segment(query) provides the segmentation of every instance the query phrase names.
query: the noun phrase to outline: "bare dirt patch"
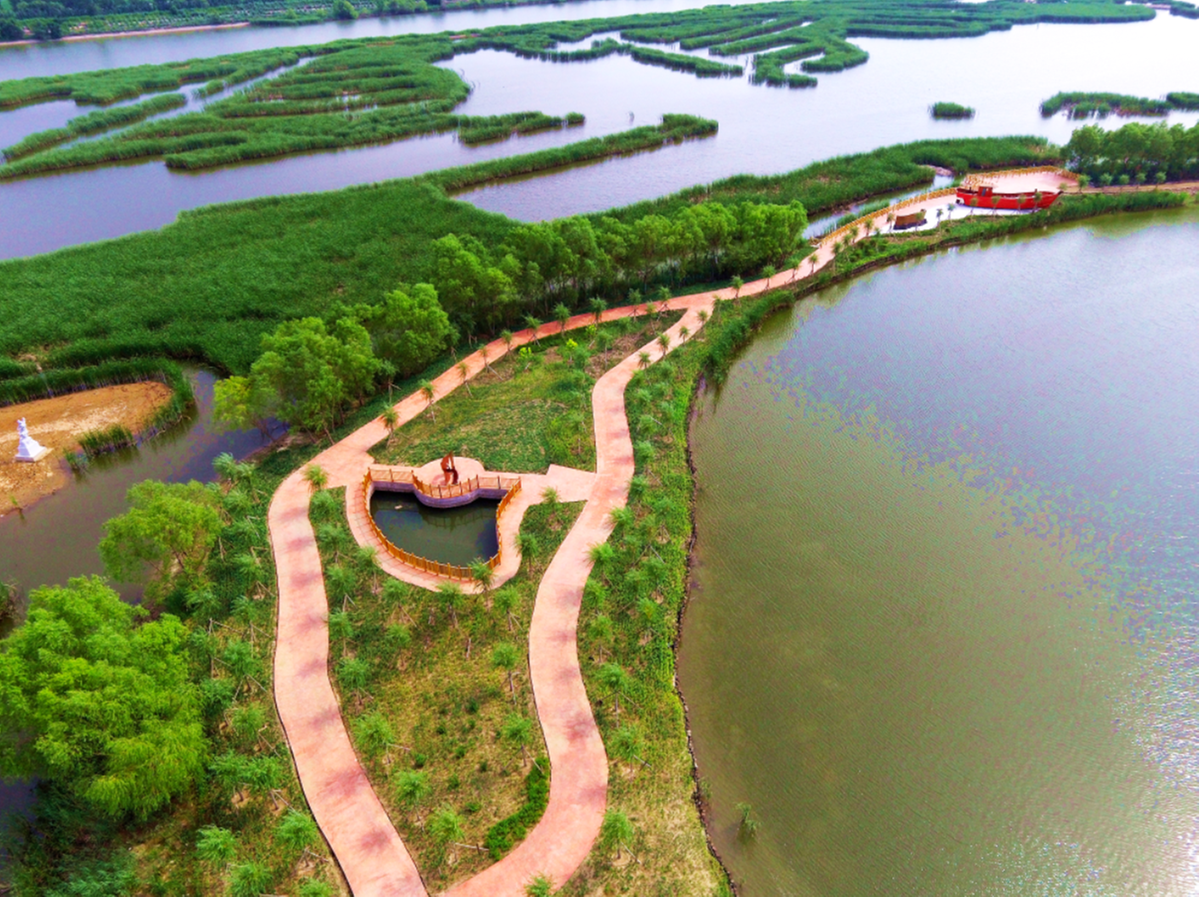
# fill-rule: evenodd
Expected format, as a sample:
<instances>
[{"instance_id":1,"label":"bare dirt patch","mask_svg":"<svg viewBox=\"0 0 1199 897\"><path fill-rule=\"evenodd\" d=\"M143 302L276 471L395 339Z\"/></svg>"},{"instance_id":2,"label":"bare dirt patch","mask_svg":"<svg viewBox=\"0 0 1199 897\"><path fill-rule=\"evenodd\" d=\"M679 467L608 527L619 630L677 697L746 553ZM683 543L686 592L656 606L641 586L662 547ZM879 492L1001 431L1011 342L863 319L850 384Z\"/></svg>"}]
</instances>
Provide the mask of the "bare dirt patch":
<instances>
[{"instance_id":1,"label":"bare dirt patch","mask_svg":"<svg viewBox=\"0 0 1199 897\"><path fill-rule=\"evenodd\" d=\"M75 450L80 434L120 423L136 433L154 412L171 399L171 388L161 382L149 381L144 383L126 384L73 393L59 397L0 407L0 516L16 507L25 507L40 498L61 488L67 483L68 469L64 461L64 451ZM32 437L42 445L57 450L41 461L33 464L16 462L17 420L24 417Z\"/></svg>"}]
</instances>

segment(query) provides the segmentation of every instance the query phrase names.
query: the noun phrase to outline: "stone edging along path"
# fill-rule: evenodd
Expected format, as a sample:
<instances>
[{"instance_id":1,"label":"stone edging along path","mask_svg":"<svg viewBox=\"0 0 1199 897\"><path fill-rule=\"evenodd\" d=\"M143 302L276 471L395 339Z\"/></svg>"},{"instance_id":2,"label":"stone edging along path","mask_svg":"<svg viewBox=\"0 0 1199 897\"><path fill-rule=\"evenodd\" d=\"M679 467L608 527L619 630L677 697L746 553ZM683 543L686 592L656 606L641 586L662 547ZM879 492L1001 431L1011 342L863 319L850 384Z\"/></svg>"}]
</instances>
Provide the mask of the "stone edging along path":
<instances>
[{"instance_id":1,"label":"stone edging along path","mask_svg":"<svg viewBox=\"0 0 1199 897\"><path fill-rule=\"evenodd\" d=\"M598 834L606 805L608 762L585 689L577 656L576 629L583 587L592 567L587 551L611 534L610 511L625 505L634 465L623 392L640 364L639 351L648 351L655 362L665 354L654 342L623 360L599 379L592 394L598 467L583 511L551 561L539 585L529 633L530 681L551 764L550 800L542 819L514 850L497 863L448 890L453 897L524 897L526 884L537 875L546 875L560 888L586 858ZM329 676L328 606L319 552L308 516L310 490L300 467L285 479L272 498L267 522L277 569L279 595L274 674L275 701L305 797L355 897L428 897L421 877L353 750ZM327 472L329 487L345 486L352 495L372 460L368 450L389 434L377 418L311 459ZM701 311L710 314L717 300L735 298L733 288L673 298L664 307L686 313L669 331L671 351L681 343L681 329L699 332ZM456 366L433 381L434 402L482 372L486 363L503 357L511 349L500 340L465 358L466 376ZM510 348L517 348L540 336L588 326L595 316L579 314L562 326L551 324L516 334ZM800 267L744 285L737 295L750 297L799 280ZM429 403L416 392L395 405L400 426L416 417ZM833 260L832 246L826 241L818 245L809 277ZM646 305L605 311L603 322L646 314Z\"/></svg>"}]
</instances>

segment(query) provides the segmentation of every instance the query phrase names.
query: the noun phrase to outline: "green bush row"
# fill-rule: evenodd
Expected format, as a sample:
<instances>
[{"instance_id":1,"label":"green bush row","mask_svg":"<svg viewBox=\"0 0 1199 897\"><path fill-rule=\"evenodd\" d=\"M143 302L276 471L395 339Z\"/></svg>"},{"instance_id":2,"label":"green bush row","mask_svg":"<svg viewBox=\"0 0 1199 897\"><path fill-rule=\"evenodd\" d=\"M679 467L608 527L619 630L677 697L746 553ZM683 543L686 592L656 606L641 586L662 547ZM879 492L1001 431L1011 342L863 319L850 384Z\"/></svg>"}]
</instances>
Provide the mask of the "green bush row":
<instances>
[{"instance_id":1,"label":"green bush row","mask_svg":"<svg viewBox=\"0 0 1199 897\"><path fill-rule=\"evenodd\" d=\"M527 833L542 817L549 801L549 780L538 764L535 762L525 782L525 801L516 812L493 825L487 832L484 844L493 860L499 860L518 842L524 838Z\"/></svg>"}]
</instances>

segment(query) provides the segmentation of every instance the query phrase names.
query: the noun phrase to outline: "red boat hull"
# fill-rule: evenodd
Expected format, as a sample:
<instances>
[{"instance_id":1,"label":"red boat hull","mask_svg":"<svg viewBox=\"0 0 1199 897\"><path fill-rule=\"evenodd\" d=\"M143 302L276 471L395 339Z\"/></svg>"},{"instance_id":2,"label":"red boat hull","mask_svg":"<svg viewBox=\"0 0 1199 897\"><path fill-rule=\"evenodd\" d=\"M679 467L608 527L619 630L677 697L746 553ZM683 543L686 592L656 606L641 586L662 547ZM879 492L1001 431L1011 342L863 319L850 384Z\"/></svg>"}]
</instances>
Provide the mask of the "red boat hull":
<instances>
[{"instance_id":1,"label":"red boat hull","mask_svg":"<svg viewBox=\"0 0 1199 897\"><path fill-rule=\"evenodd\" d=\"M1039 192L1009 193L999 192L985 186L977 190L973 190L959 187L956 192L958 204L986 210L991 209L1031 211L1050 207L1061 193L1044 191Z\"/></svg>"}]
</instances>

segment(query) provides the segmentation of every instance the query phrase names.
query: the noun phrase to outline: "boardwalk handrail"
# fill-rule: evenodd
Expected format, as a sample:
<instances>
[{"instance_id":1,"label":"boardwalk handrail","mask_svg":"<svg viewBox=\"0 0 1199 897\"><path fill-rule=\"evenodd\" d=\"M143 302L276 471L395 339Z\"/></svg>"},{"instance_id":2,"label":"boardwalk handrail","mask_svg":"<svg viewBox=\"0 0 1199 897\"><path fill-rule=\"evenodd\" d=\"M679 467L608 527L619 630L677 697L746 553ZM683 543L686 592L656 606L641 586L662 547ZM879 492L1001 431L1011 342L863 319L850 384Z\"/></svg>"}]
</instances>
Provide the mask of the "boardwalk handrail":
<instances>
[{"instance_id":1,"label":"boardwalk handrail","mask_svg":"<svg viewBox=\"0 0 1199 897\"><path fill-rule=\"evenodd\" d=\"M924 202L928 200L956 194L956 188L951 187L931 191L906 199L899 203L884 209L878 209L854 220L821 237L817 245L818 248L830 241L836 242L842 236L852 230L856 231L863 223L870 223L894 210Z\"/></svg>"},{"instance_id":2,"label":"boardwalk handrail","mask_svg":"<svg viewBox=\"0 0 1199 897\"><path fill-rule=\"evenodd\" d=\"M401 562L422 571L453 580L469 581L474 579L471 568L430 560L398 547L385 536L376 523L370 511L370 501L376 481L394 483L412 483L415 488L420 481L411 471L402 471L397 479L394 469L368 467L363 480L363 510L373 533L389 554ZM459 496L481 488L493 488L488 484L495 482L494 488L505 488L506 491L496 511L497 553L485 562L492 571L499 566L502 560L504 546L501 525L502 516L512 499L521 489L521 478L502 478L498 476L492 477L477 477L458 485L464 487L474 482L473 490L460 489L455 495ZM457 489L459 486L451 486L446 489ZM426 492L435 496L437 492Z\"/></svg>"},{"instance_id":3,"label":"boardwalk handrail","mask_svg":"<svg viewBox=\"0 0 1199 897\"><path fill-rule=\"evenodd\" d=\"M1077 175L1059 166L1047 165L1015 169L1008 169L992 172L976 172L966 176L962 182L962 186L969 189L976 185L982 180L1019 176L1042 173L1052 173L1070 179L1077 179Z\"/></svg>"}]
</instances>

